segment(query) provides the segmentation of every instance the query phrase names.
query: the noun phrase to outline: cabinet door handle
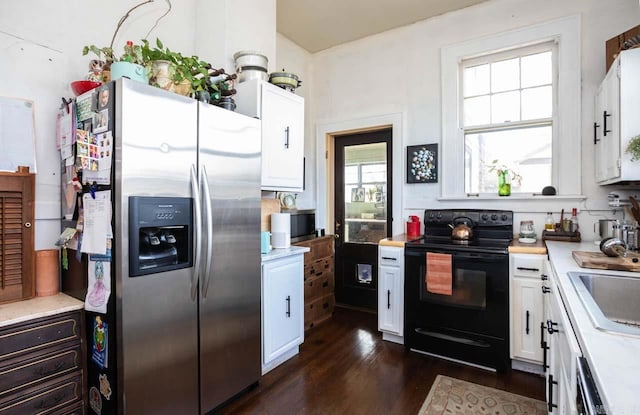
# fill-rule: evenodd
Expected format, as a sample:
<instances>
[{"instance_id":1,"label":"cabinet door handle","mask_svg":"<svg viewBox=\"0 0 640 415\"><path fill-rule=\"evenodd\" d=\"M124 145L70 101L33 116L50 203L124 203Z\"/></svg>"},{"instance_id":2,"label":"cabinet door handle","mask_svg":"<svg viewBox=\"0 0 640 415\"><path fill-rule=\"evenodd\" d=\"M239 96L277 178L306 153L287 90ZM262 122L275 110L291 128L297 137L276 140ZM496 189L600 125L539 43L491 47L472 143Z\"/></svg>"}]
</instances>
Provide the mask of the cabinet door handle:
<instances>
[{"instance_id":1,"label":"cabinet door handle","mask_svg":"<svg viewBox=\"0 0 640 415\"><path fill-rule=\"evenodd\" d=\"M607 117L609 117L613 114L608 114L606 110L603 113L603 135L606 136L608 132L611 132L611 130L608 130L607 127Z\"/></svg>"},{"instance_id":2,"label":"cabinet door handle","mask_svg":"<svg viewBox=\"0 0 640 415\"><path fill-rule=\"evenodd\" d=\"M528 309L526 312L526 331L525 331L527 335L528 335L530 331L529 324L530 313Z\"/></svg>"},{"instance_id":3,"label":"cabinet door handle","mask_svg":"<svg viewBox=\"0 0 640 415\"><path fill-rule=\"evenodd\" d=\"M528 271L537 272L541 271L537 268L522 267L518 267L515 269L519 270Z\"/></svg>"},{"instance_id":4,"label":"cabinet door handle","mask_svg":"<svg viewBox=\"0 0 640 415\"><path fill-rule=\"evenodd\" d=\"M544 342L543 353L543 371L546 372L546 371L549 367L549 365L547 363L547 352L549 349L550 348L546 346L546 342Z\"/></svg>"},{"instance_id":5,"label":"cabinet door handle","mask_svg":"<svg viewBox=\"0 0 640 415\"><path fill-rule=\"evenodd\" d=\"M548 275L544 274L540 274L542 275L540 276L542 281L544 281L548 280Z\"/></svg>"},{"instance_id":6,"label":"cabinet door handle","mask_svg":"<svg viewBox=\"0 0 640 415\"><path fill-rule=\"evenodd\" d=\"M289 147L289 138L290 128L288 125L285 129L285 148L288 149Z\"/></svg>"},{"instance_id":7,"label":"cabinet door handle","mask_svg":"<svg viewBox=\"0 0 640 415\"><path fill-rule=\"evenodd\" d=\"M594 139L594 145L597 144L598 140L599 141L601 140L597 138L597 128L598 128L601 126L595 122L594 123L593 129Z\"/></svg>"},{"instance_id":8,"label":"cabinet door handle","mask_svg":"<svg viewBox=\"0 0 640 415\"><path fill-rule=\"evenodd\" d=\"M553 408L557 408L557 404L553 404L553 385L557 385L557 381L553 381L553 375L549 375L548 382L548 393L549 397L548 408L548 412L552 412Z\"/></svg>"},{"instance_id":9,"label":"cabinet door handle","mask_svg":"<svg viewBox=\"0 0 640 415\"><path fill-rule=\"evenodd\" d=\"M548 321L547 319L547 330L550 335L559 331L553 327L556 326L557 326L558 323L553 322L549 319Z\"/></svg>"},{"instance_id":10,"label":"cabinet door handle","mask_svg":"<svg viewBox=\"0 0 640 415\"><path fill-rule=\"evenodd\" d=\"M540 343L540 347L543 349L547 348L546 347L546 343L544 340L544 334L546 327L544 322L541 322L540 326L541 330Z\"/></svg>"},{"instance_id":11,"label":"cabinet door handle","mask_svg":"<svg viewBox=\"0 0 640 415\"><path fill-rule=\"evenodd\" d=\"M549 287L543 286L541 288L543 294L549 293L552 290Z\"/></svg>"},{"instance_id":12,"label":"cabinet door handle","mask_svg":"<svg viewBox=\"0 0 640 415\"><path fill-rule=\"evenodd\" d=\"M291 316L291 309L290 304L291 306L291 301L290 296L287 296L286 299L286 315L289 319Z\"/></svg>"},{"instance_id":13,"label":"cabinet door handle","mask_svg":"<svg viewBox=\"0 0 640 415\"><path fill-rule=\"evenodd\" d=\"M387 290L387 308L390 309L390 290Z\"/></svg>"}]
</instances>

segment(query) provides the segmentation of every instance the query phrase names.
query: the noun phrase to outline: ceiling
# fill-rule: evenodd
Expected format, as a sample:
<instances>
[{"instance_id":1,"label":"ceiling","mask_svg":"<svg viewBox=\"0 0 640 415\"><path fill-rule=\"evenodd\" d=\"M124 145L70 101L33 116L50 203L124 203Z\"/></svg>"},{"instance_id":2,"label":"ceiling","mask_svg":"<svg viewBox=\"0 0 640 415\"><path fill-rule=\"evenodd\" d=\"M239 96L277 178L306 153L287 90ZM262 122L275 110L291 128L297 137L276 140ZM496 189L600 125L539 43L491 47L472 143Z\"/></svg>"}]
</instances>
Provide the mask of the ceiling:
<instances>
[{"instance_id":1,"label":"ceiling","mask_svg":"<svg viewBox=\"0 0 640 415\"><path fill-rule=\"evenodd\" d=\"M277 31L308 51L314 53L338 45L435 16L483 2L488 0L320 0L277 0Z\"/></svg>"}]
</instances>

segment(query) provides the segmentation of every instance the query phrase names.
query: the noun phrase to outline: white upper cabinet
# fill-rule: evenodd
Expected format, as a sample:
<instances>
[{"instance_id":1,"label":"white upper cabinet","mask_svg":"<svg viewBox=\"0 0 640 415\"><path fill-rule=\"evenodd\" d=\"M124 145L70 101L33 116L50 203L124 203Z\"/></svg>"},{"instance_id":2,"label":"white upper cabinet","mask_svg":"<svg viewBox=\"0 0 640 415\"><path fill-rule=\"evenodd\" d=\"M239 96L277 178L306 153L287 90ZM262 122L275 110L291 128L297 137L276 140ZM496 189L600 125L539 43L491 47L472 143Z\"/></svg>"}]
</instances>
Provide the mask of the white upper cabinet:
<instances>
[{"instance_id":1,"label":"white upper cabinet","mask_svg":"<svg viewBox=\"0 0 640 415\"><path fill-rule=\"evenodd\" d=\"M236 88L237 92L236 97L237 111L243 114L262 119L262 189L273 191L302 191L304 186L304 99L283 89L263 81L252 80L237 84Z\"/></svg>"},{"instance_id":2,"label":"white upper cabinet","mask_svg":"<svg viewBox=\"0 0 640 415\"><path fill-rule=\"evenodd\" d=\"M640 161L631 162L631 155L624 152L631 138L640 134L640 119L637 115L637 110L640 106L640 80L637 75L640 71L640 49L622 51L610 68L604 80L598 89L595 100L593 136L595 148L595 168L596 182L600 184L610 184L640 180Z\"/></svg>"}]
</instances>

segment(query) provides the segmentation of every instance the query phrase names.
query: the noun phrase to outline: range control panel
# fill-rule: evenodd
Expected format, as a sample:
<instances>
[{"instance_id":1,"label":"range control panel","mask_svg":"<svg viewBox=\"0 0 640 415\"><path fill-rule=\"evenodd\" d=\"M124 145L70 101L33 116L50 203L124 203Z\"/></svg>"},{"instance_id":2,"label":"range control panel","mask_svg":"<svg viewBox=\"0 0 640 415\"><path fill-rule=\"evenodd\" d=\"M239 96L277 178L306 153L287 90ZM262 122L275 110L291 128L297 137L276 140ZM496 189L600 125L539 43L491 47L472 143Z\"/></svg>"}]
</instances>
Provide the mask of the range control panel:
<instances>
[{"instance_id":1,"label":"range control panel","mask_svg":"<svg viewBox=\"0 0 640 415\"><path fill-rule=\"evenodd\" d=\"M513 211L495 210L456 209L446 209L434 210L426 209L424 217L425 225L441 225L445 226L449 224L455 224L464 222L472 226L513 226Z\"/></svg>"}]
</instances>

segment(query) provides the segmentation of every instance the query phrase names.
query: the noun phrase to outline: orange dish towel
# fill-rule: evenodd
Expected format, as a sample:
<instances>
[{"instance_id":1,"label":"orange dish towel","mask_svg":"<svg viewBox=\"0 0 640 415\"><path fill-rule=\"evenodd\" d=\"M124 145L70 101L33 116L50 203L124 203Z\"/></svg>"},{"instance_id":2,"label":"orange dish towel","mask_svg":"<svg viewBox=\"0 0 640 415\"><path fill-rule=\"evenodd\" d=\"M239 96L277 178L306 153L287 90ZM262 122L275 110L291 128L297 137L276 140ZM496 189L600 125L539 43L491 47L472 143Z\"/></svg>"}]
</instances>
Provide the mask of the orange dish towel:
<instances>
[{"instance_id":1,"label":"orange dish towel","mask_svg":"<svg viewBox=\"0 0 640 415\"><path fill-rule=\"evenodd\" d=\"M427 291L435 294L452 295L452 255L448 254L435 253L427 252L426 257L426 271L425 280Z\"/></svg>"}]
</instances>

